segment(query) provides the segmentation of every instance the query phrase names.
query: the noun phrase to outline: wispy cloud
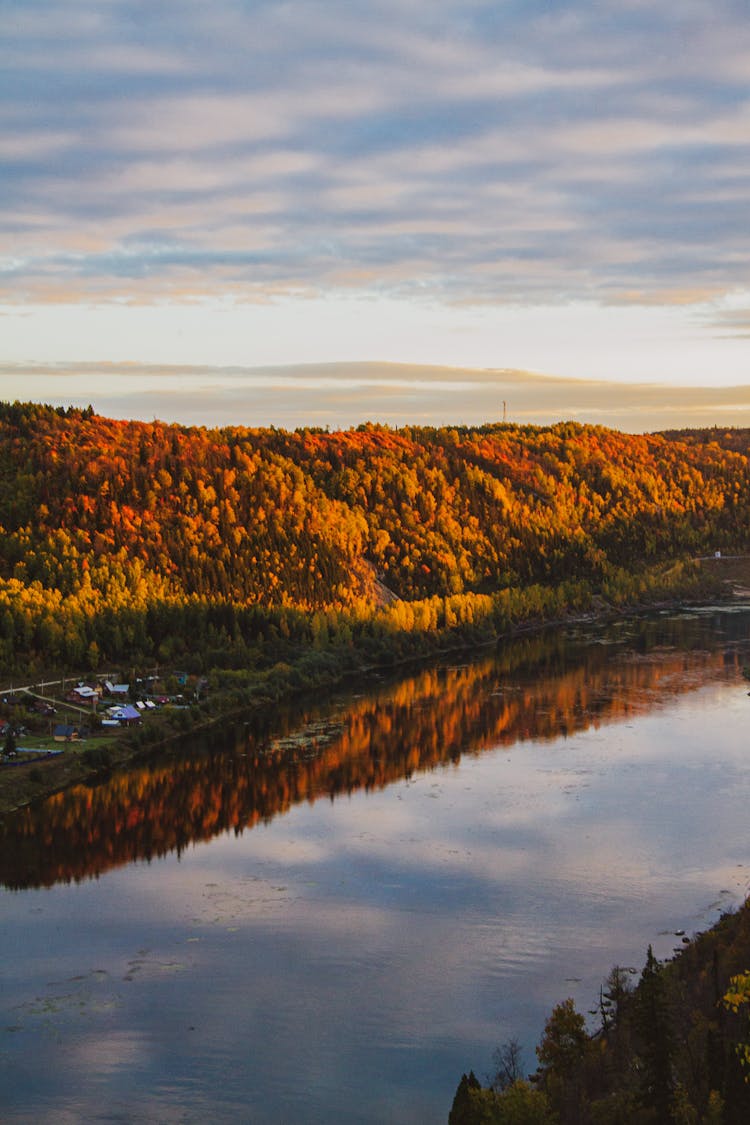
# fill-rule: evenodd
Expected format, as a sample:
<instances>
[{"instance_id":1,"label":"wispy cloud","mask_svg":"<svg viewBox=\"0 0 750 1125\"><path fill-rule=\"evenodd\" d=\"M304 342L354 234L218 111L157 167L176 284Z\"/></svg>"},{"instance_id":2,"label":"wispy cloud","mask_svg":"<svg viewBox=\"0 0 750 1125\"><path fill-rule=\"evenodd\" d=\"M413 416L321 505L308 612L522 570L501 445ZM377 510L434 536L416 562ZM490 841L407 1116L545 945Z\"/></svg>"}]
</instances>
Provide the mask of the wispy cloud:
<instances>
[{"instance_id":1,"label":"wispy cloud","mask_svg":"<svg viewBox=\"0 0 750 1125\"><path fill-rule=\"evenodd\" d=\"M217 426L233 425L294 427L308 425L350 427L369 419L396 425L478 424L503 418L516 423L549 424L563 420L602 425L632 433L688 426L750 424L750 387L668 387L652 383L616 387L608 382L557 378L508 369L490 370L402 364L364 363L315 364L250 368L90 363L86 364L28 365L0 364L0 376L7 398L29 398L57 405L92 405L104 416L150 420L156 417L185 424Z\"/></svg>"},{"instance_id":2,"label":"wispy cloud","mask_svg":"<svg viewBox=\"0 0 750 1125\"><path fill-rule=\"evenodd\" d=\"M456 302L627 301L683 304L691 292L729 293L748 281L747 165L750 154L750 26L739 4L685 3L674 9L636 3L499 6L484 3L375 1L362 11L337 0L246 5L227 0L208 6L190 0L174 9L127 0L64 6L44 0L32 6L13 0L4 6L0 148L5 165L0 237L0 296L4 301L142 299L145 292L174 300L209 293L256 297L294 289L417 292Z\"/></svg>"}]
</instances>

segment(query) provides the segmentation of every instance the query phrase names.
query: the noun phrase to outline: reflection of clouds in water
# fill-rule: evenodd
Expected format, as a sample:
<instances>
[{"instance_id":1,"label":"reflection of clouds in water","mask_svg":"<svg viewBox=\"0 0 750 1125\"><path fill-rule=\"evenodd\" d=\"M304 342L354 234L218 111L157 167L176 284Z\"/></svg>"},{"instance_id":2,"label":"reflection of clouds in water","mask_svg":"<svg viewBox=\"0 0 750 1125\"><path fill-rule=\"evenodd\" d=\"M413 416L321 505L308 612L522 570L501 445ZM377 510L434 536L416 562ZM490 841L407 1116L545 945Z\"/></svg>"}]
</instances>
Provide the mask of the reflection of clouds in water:
<instances>
[{"instance_id":1,"label":"reflection of clouds in water","mask_svg":"<svg viewBox=\"0 0 750 1125\"><path fill-rule=\"evenodd\" d=\"M96 1074L114 1106L120 1074L103 1045L101 1063L85 1054L89 1039L123 1034L131 1090L120 1097L126 1115L166 1120L210 1091L211 1120L236 1120L259 1100L262 1120L310 1119L311 1100L334 1107L329 1118L371 1088L372 1120L392 1120L387 1104L431 1107L406 1114L404 1120L432 1120L446 1109L461 1069L489 1067L492 1045L517 1034L530 1054L552 1003L570 994L585 1011L613 961L640 967L650 941L660 957L671 953L676 928L702 929L747 887L745 859L748 788L745 742L747 695L733 677L685 695L670 670L694 665L663 650L657 659L623 666L622 699L646 686L635 709L604 708L607 725L554 738L548 718L539 718L539 737L497 748L496 676L467 677L468 697L431 671L357 703L359 719L373 712L392 720L389 700L399 699L404 721L442 700L436 719L441 742L469 730L455 715L486 719L468 741L489 748L480 755L464 754L457 766L381 777L382 785L329 799L280 804L283 814L238 834L224 834L157 861L123 868L96 881L9 899L19 933L27 931L29 903L43 903L23 966L44 955L50 932L69 966L107 964L117 1008L76 1012L82 1073ZM599 706L596 661L550 682L535 674L525 707L540 701L557 716L589 686L588 709ZM50 1087L64 1083L52 1046L41 1045ZM709 681L727 673L714 653L695 658ZM407 750L432 730L417 724L403 740ZM149 1051L141 1055L126 1036L142 1032ZM332 768L355 761L327 746ZM121 952L99 960L116 935ZM60 995L76 995L58 973ZM381 747L398 743L393 725ZM42 993L29 976L25 995ZM204 775L195 759L196 778L205 793Z\"/></svg>"},{"instance_id":2,"label":"reflection of clouds in water","mask_svg":"<svg viewBox=\"0 0 750 1125\"><path fill-rule=\"evenodd\" d=\"M392 794L360 795L328 809L326 847L316 841L316 861L299 864L308 834L321 814L304 806L260 833L247 834L242 844L224 842L221 861L214 866L216 887L198 891L209 904L201 922L257 940L260 934L282 933L291 944L298 929L336 961L343 948L359 949L370 961L369 980L380 962L393 966L392 986L396 993L409 985L396 972L411 934L443 983L467 979L467 955L475 971L495 976L514 973L547 950L579 946L581 925L586 925L586 944L612 953L613 931L632 949L634 931L642 931L644 910L660 918L679 878L694 902L713 894L719 870L725 883L726 863L685 871L681 847L672 847L658 792L634 834L633 811L646 780L634 773L630 782L594 776L589 806L572 809L570 795L559 789L566 772L539 774L557 750L534 749L546 761L534 763L529 752L518 757L524 772L517 777L512 826L493 805L492 774L504 764L500 756L471 761L442 786L436 816L426 806L427 783L405 787L391 831L383 830L382 813ZM237 874L249 863L265 870L263 879ZM572 762L572 776L581 778L580 764ZM477 810L477 789L486 798ZM208 867L200 863L200 877L205 880Z\"/></svg>"},{"instance_id":3,"label":"reflection of clouds in water","mask_svg":"<svg viewBox=\"0 0 750 1125\"><path fill-rule=\"evenodd\" d=\"M203 1086L216 1082L214 1120L231 1120L249 1089L259 1090L278 1120L292 1101L304 1119L304 1096L352 1098L363 1083L381 1084L400 1058L411 1088L455 1086L455 1066L488 1065L493 1044L517 1033L530 1053L549 1004L569 994L585 1009L612 960L640 966L649 939L664 956L675 942L665 930L689 923L683 903L707 908L730 881L725 842L716 841L696 870L669 872L670 853L645 834L633 839L632 815L636 797L654 788L649 769L641 769L644 736L637 728L620 743L613 777L582 772L587 755L602 756L601 741L579 738L464 759L459 767L335 802L297 805L286 816L237 837L226 836L150 866L147 878L128 869L84 888L101 926L128 926L112 884L137 882L138 930L151 928L150 918L159 917L160 937L122 959L123 973L135 966L131 982L117 982L121 1003L115 1013L86 1012L74 1065L103 1084L128 1070L139 1092L169 1072L172 1104L188 1104L197 1072ZM159 1101L137 1092L121 1104L168 1121ZM591 780L590 803L575 802L560 786L570 778ZM662 746L673 715L665 712L653 722L649 737ZM723 708L718 700L695 735L697 743ZM731 833L736 807L728 806L725 827ZM683 817L693 825L693 806L683 806ZM150 1028L148 1040L126 1027ZM87 1094L81 1104L87 1112L95 1100Z\"/></svg>"},{"instance_id":4,"label":"reflection of clouds in water","mask_svg":"<svg viewBox=\"0 0 750 1125\"><path fill-rule=\"evenodd\" d=\"M657 867L665 881L684 869L683 837L686 790L703 811L691 813L691 835L710 825L733 781L726 757L714 765L702 763L705 723L696 725L697 709L687 701L662 715L648 719L650 737L644 737L643 727L618 729L616 743L595 733L548 746L528 744L511 754L501 751L396 785L382 793L354 795L321 811L304 805L291 809L284 818L246 833L241 844L227 836L183 859L178 881L191 880L200 910L196 919L225 918L227 922L277 917L301 909L314 918L313 902L322 900L326 909L315 924L332 934L349 928L351 917L338 918L335 905L353 895L371 924L374 901L392 908L401 895L416 908L425 906L419 885L457 879L461 897L472 903L501 889L520 898L526 885L541 877L552 898L585 883L592 893L606 892L614 911L626 900L637 903ZM714 698L714 706L724 717L731 708L733 693ZM175 897L178 910L187 887L183 885Z\"/></svg>"},{"instance_id":5,"label":"reflection of clouds in water","mask_svg":"<svg viewBox=\"0 0 750 1125\"><path fill-rule=\"evenodd\" d=\"M114 1029L105 1035L90 1035L77 1040L72 1044L70 1052L70 1062L89 1076L89 1082L95 1083L99 1077L127 1071L132 1068L140 1067L146 1060L152 1049L151 1036L134 1030Z\"/></svg>"}]
</instances>

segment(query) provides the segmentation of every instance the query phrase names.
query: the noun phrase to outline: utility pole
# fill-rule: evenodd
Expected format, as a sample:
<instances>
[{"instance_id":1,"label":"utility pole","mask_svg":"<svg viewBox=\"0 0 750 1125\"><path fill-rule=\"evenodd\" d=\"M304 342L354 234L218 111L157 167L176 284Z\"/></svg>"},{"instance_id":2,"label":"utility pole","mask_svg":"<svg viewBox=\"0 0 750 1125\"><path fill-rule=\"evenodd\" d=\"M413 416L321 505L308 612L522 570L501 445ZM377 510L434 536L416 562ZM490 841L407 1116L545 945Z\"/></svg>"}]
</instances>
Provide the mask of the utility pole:
<instances>
[{"instance_id":1,"label":"utility pole","mask_svg":"<svg viewBox=\"0 0 750 1125\"><path fill-rule=\"evenodd\" d=\"M506 421L506 400L503 400L503 423L507 422Z\"/></svg>"}]
</instances>

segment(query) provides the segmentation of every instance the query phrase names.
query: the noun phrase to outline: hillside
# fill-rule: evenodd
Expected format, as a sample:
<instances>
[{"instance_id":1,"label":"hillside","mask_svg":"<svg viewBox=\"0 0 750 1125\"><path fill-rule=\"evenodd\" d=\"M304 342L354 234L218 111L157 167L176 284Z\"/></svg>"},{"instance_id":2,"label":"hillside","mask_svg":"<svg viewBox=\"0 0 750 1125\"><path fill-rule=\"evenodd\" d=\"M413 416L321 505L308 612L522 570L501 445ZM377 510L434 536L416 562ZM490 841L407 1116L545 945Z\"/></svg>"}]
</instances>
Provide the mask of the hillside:
<instances>
[{"instance_id":1,"label":"hillside","mask_svg":"<svg viewBox=\"0 0 750 1125\"><path fill-rule=\"evenodd\" d=\"M100 659L174 658L203 645L219 651L289 636L298 628L317 641L370 617L387 600L390 629L441 628L469 618L499 592L574 583L580 591L616 595L627 575L692 555L744 550L750 533L749 472L746 431L634 436L570 423L545 428L499 424L473 428L388 428L369 424L347 432L189 428L157 422L115 422L83 410L0 403L0 668L96 665Z\"/></svg>"}]
</instances>

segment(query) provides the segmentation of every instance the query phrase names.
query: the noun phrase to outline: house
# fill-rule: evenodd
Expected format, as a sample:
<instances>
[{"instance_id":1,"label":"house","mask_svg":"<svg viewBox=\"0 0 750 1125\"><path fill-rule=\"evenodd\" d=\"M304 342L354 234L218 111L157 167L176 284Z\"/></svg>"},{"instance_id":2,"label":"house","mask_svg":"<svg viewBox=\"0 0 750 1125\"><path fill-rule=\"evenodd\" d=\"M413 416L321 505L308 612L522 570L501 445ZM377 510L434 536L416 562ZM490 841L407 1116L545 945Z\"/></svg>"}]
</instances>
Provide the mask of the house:
<instances>
[{"instance_id":1,"label":"house","mask_svg":"<svg viewBox=\"0 0 750 1125\"><path fill-rule=\"evenodd\" d=\"M54 741L59 742L65 742L78 741L80 738L80 731L78 726L61 723L55 726L53 734Z\"/></svg>"},{"instance_id":2,"label":"house","mask_svg":"<svg viewBox=\"0 0 750 1125\"><path fill-rule=\"evenodd\" d=\"M109 718L116 720L122 725L126 726L139 724L141 721L141 715L137 708L129 704L113 706L108 709L108 714Z\"/></svg>"},{"instance_id":3,"label":"house","mask_svg":"<svg viewBox=\"0 0 750 1125\"><path fill-rule=\"evenodd\" d=\"M110 696L123 699L128 698L130 690L129 684L114 683L110 681L105 681L104 686L106 693Z\"/></svg>"},{"instance_id":4,"label":"house","mask_svg":"<svg viewBox=\"0 0 750 1125\"><path fill-rule=\"evenodd\" d=\"M71 690L66 697L67 701L73 703L91 705L97 701L99 697L98 691L90 686L80 682L76 687Z\"/></svg>"}]
</instances>

